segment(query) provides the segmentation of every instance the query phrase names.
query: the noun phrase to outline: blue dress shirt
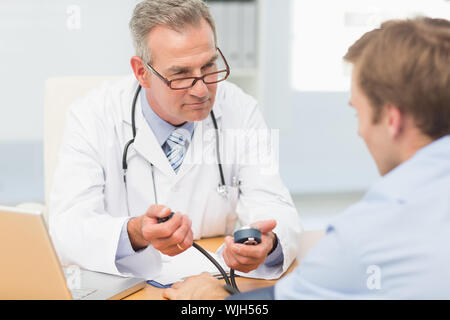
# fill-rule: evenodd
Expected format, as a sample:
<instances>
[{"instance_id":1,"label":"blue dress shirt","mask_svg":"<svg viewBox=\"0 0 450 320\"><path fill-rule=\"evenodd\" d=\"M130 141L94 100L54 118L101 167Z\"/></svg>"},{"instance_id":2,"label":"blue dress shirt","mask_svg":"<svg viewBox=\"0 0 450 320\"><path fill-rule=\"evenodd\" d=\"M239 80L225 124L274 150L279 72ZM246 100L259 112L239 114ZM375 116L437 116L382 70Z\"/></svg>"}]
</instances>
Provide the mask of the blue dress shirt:
<instances>
[{"instance_id":1,"label":"blue dress shirt","mask_svg":"<svg viewBox=\"0 0 450 320\"><path fill-rule=\"evenodd\" d=\"M157 115L149 104L147 98L145 94L145 90L141 90L140 95L142 110L143 115L146 121L152 130L158 142L161 146L166 154L167 154L169 146L166 142L167 140L174 130L180 127L185 129L192 135L194 131L194 122L186 122L182 125L177 127L173 125L162 119Z\"/></svg>"},{"instance_id":2,"label":"blue dress shirt","mask_svg":"<svg viewBox=\"0 0 450 320\"><path fill-rule=\"evenodd\" d=\"M450 299L450 134L418 150L414 156L391 171L379 180L367 193L361 201L350 207L337 217L327 228L325 237L312 249L298 267L275 285L275 299Z\"/></svg>"},{"instance_id":3,"label":"blue dress shirt","mask_svg":"<svg viewBox=\"0 0 450 320\"><path fill-rule=\"evenodd\" d=\"M143 115L165 153L167 154L169 146L166 142L171 134L177 127L160 118L154 111L149 104L145 94L145 90L141 90L140 95L141 106ZM123 225L116 253L115 260L116 262L122 258L136 254L132 247L128 236L127 227L128 221L133 217L130 217ZM278 242L276 249L269 255L265 261L265 264L270 267L280 265L284 260L281 244ZM186 122L181 127L186 129L193 135L195 125L191 122ZM117 266L119 270L119 272L121 267Z\"/></svg>"}]
</instances>

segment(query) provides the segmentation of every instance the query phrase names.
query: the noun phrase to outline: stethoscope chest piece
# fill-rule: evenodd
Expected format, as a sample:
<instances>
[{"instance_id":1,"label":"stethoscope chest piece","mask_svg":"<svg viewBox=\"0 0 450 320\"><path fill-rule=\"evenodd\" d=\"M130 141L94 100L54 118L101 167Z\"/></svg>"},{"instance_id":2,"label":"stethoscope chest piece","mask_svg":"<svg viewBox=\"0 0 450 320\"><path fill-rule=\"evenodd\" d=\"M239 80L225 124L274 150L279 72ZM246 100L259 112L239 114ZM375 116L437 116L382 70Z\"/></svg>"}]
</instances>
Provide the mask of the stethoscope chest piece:
<instances>
[{"instance_id":1,"label":"stethoscope chest piece","mask_svg":"<svg viewBox=\"0 0 450 320\"><path fill-rule=\"evenodd\" d=\"M224 199L228 199L228 190L227 185L221 184L219 184L217 188L217 190L218 194L224 198Z\"/></svg>"}]
</instances>

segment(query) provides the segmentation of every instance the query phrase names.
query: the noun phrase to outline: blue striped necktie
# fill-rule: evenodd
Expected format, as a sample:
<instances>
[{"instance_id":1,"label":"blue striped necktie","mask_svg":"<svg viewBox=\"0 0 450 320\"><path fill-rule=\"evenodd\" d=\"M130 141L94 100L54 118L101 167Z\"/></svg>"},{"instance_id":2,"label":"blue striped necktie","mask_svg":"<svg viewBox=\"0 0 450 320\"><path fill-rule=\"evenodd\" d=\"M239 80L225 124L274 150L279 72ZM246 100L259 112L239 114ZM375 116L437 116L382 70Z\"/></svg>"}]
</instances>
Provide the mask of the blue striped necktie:
<instances>
[{"instance_id":1,"label":"blue striped necktie","mask_svg":"<svg viewBox=\"0 0 450 320\"><path fill-rule=\"evenodd\" d=\"M166 155L173 170L177 173L182 163L188 147L190 140L190 135L189 131L183 128L176 128L169 137L166 142L169 147L169 149Z\"/></svg>"}]
</instances>

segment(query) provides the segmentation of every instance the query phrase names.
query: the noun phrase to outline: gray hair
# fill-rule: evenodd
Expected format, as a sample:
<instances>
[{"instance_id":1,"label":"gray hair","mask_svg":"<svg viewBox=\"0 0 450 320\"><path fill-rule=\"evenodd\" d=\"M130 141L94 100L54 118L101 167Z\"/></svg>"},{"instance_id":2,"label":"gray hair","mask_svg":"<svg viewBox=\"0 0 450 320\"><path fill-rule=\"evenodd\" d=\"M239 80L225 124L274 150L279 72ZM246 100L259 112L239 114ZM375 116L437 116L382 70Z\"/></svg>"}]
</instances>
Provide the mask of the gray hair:
<instances>
[{"instance_id":1,"label":"gray hair","mask_svg":"<svg viewBox=\"0 0 450 320\"><path fill-rule=\"evenodd\" d=\"M206 4L201 0L145 0L138 4L135 8L129 24L133 42L137 56L141 57L146 62L151 63L151 53L147 43L147 35L153 28L159 25L163 25L179 32L188 25L196 25L200 22L202 18L206 20L211 27L214 34L214 40L217 42L215 23Z\"/></svg>"}]
</instances>

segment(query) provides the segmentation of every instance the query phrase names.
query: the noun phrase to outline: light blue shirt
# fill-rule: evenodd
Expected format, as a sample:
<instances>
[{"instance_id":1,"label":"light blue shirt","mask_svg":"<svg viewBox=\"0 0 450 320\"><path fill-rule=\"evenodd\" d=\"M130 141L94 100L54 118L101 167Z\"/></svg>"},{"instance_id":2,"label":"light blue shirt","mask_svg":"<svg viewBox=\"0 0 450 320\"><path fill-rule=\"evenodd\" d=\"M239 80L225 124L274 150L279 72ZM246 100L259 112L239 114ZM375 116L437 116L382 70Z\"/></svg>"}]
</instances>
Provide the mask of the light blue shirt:
<instances>
[{"instance_id":1,"label":"light blue shirt","mask_svg":"<svg viewBox=\"0 0 450 320\"><path fill-rule=\"evenodd\" d=\"M157 115L149 104L147 98L145 94L145 90L142 89L140 93L140 97L142 108L142 112L145 119L148 124L152 130L158 142L161 146L166 155L169 147L166 142L169 137L175 129L180 128L180 127L185 129L192 135L194 131L194 122L186 122L182 125L178 127L173 125L162 119Z\"/></svg>"},{"instance_id":2,"label":"light blue shirt","mask_svg":"<svg viewBox=\"0 0 450 320\"><path fill-rule=\"evenodd\" d=\"M325 236L308 254L298 267L275 285L275 299L450 299L450 136L448 135L421 149L411 158L381 178L367 193L362 200L346 210L329 225Z\"/></svg>"},{"instance_id":3,"label":"light blue shirt","mask_svg":"<svg viewBox=\"0 0 450 320\"><path fill-rule=\"evenodd\" d=\"M154 111L149 104L145 94L145 90L141 90L140 95L141 106L143 115L154 134L158 142L161 146L164 152L167 154L169 146L166 142L171 134L177 127L160 118ZM128 222L131 217L124 223L122 228L115 259L116 262L123 258L136 254L132 247L128 236L127 227ZM265 264L270 267L282 264L284 258L281 245L279 242L276 248L267 258ZM186 122L181 127L189 131L192 137L194 130L194 123L190 122ZM116 264L120 272L120 266Z\"/></svg>"}]
</instances>

